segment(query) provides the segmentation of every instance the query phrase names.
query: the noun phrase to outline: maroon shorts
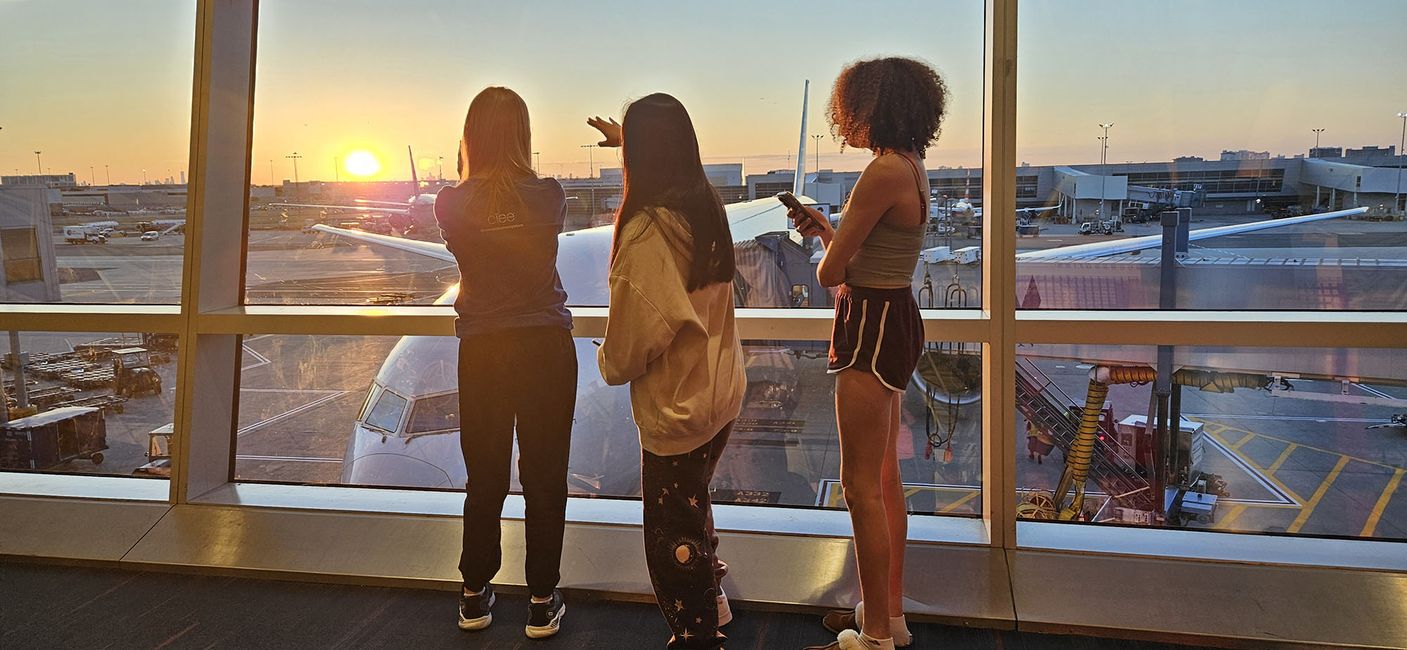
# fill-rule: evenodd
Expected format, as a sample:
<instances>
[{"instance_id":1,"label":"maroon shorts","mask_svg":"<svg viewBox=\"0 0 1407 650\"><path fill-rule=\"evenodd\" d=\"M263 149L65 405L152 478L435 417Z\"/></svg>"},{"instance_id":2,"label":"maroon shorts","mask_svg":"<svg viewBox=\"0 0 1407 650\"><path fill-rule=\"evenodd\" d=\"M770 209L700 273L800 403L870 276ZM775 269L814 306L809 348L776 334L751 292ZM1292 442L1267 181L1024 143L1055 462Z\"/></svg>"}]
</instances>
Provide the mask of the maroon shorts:
<instances>
[{"instance_id":1,"label":"maroon shorts","mask_svg":"<svg viewBox=\"0 0 1407 650\"><path fill-rule=\"evenodd\" d=\"M922 319L910 287L879 289L844 284L836 292L836 309L829 355L828 372L834 374L846 369L857 369L874 374L887 388L900 392L906 389L919 360L924 340Z\"/></svg>"}]
</instances>

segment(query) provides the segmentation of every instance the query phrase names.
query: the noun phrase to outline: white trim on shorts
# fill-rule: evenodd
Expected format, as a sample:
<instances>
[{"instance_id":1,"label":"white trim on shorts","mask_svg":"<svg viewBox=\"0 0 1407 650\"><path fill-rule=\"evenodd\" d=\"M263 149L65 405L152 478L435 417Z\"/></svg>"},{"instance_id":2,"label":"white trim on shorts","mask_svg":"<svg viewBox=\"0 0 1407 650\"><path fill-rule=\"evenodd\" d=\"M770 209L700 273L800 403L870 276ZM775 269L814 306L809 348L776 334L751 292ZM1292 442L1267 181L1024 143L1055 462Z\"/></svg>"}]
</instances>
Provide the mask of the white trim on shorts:
<instances>
[{"instance_id":1,"label":"white trim on shorts","mask_svg":"<svg viewBox=\"0 0 1407 650\"><path fill-rule=\"evenodd\" d=\"M882 344L886 334L885 325L887 321L887 312L892 302L886 300L884 306L881 317L876 344L876 349L872 355L871 364L871 372L885 387L892 391L899 392L903 392L903 389L890 385L883 377L877 368L877 360L882 348Z\"/></svg>"},{"instance_id":2,"label":"white trim on shorts","mask_svg":"<svg viewBox=\"0 0 1407 650\"><path fill-rule=\"evenodd\" d=\"M840 368L827 370L827 374L837 374L842 371L851 368L854 364L858 356L859 347L858 343L852 353L851 361L845 366ZM859 330L859 339L863 341L863 329L866 321L868 300L862 298L862 315Z\"/></svg>"}]
</instances>

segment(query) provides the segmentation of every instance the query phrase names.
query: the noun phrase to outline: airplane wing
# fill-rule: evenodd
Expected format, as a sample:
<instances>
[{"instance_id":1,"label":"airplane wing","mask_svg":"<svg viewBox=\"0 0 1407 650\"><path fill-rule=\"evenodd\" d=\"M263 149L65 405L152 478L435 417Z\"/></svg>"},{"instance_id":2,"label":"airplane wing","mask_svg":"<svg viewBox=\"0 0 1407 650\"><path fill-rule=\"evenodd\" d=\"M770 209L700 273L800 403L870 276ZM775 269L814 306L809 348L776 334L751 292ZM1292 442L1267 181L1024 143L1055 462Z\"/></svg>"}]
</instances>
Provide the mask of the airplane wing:
<instances>
[{"instance_id":1,"label":"airplane wing","mask_svg":"<svg viewBox=\"0 0 1407 650\"><path fill-rule=\"evenodd\" d=\"M1017 213L1032 212L1043 212L1058 209L1059 205L1055 205L1051 206L1020 208L1013 211Z\"/></svg>"},{"instance_id":2,"label":"airplane wing","mask_svg":"<svg viewBox=\"0 0 1407 650\"><path fill-rule=\"evenodd\" d=\"M609 289L607 282L608 266L614 226L607 225L559 234L558 270L573 305L604 306L608 303ZM784 207L775 197L725 205L734 244L751 241L764 234L788 230L791 226ZM343 236L359 242L381 245L451 263L456 261L444 244L341 228L320 224L312 226L313 230ZM815 203L810 198L798 197L805 203Z\"/></svg>"},{"instance_id":3,"label":"airplane wing","mask_svg":"<svg viewBox=\"0 0 1407 650\"><path fill-rule=\"evenodd\" d=\"M775 232L784 232L790 229L791 225L784 205L773 196L749 201L725 205L730 230L735 244L751 241L764 234ZM814 204L815 201L797 194L799 200L805 204Z\"/></svg>"},{"instance_id":4,"label":"airplane wing","mask_svg":"<svg viewBox=\"0 0 1407 650\"><path fill-rule=\"evenodd\" d=\"M1019 253L1017 261L1088 259L1131 252L1160 247L1163 235L1159 234L1132 238ZM1189 232L1189 241L1197 241L1221 236L1252 232L1274 228L1303 224L1365 213L1369 208L1363 207L1352 209L1280 219L1265 220L1250 223L1200 229Z\"/></svg>"},{"instance_id":5,"label":"airplane wing","mask_svg":"<svg viewBox=\"0 0 1407 650\"><path fill-rule=\"evenodd\" d=\"M312 226L314 230L346 237L358 241L386 246L395 249L418 254L434 259L454 263L455 259L443 243L425 241L340 228L320 224Z\"/></svg>"},{"instance_id":6,"label":"airplane wing","mask_svg":"<svg viewBox=\"0 0 1407 650\"><path fill-rule=\"evenodd\" d=\"M353 211L385 213L408 214L409 210L404 203L393 203L387 202L387 205L397 207L381 207L370 205L336 205L289 203L270 203L270 207L290 207L347 210Z\"/></svg>"}]
</instances>

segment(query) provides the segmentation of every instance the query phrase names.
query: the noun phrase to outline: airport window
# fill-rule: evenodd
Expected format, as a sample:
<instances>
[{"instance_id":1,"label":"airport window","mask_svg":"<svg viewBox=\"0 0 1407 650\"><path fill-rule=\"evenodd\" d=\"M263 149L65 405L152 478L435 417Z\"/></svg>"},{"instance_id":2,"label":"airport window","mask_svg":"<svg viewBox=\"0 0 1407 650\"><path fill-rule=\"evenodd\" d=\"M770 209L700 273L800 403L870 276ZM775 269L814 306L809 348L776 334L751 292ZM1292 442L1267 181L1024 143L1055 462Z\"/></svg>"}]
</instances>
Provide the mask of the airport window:
<instances>
[{"instance_id":1,"label":"airport window","mask_svg":"<svg viewBox=\"0 0 1407 650\"><path fill-rule=\"evenodd\" d=\"M235 476L236 480L461 490L466 476L460 444L460 426L455 337L357 337L255 336L244 339ZM811 341L746 341L747 388L743 408L716 474L714 498L720 502L827 508L842 508L832 377L826 373L826 343ZM920 367L902 396L898 453L909 506L914 513L972 516L980 512L982 479L981 406L981 358L976 344L926 343ZM597 369L593 339L577 338L579 367L568 481L573 496L639 498L639 444L627 386L606 386Z\"/></svg>"},{"instance_id":2,"label":"airport window","mask_svg":"<svg viewBox=\"0 0 1407 650\"><path fill-rule=\"evenodd\" d=\"M794 236L775 193L792 190L798 165L805 175L802 192L837 215L871 153L841 146L828 132L826 101L835 75L850 60L897 50L937 64L952 94L941 138L926 158L935 198L927 240L932 278L960 282L968 301L934 306L980 308L981 202L982 3L972 0L944 4L945 38L935 40L924 20L894 24L894 13L932 13L928 6L901 1L845 18L855 33L886 31L887 43L835 41L820 50L804 53L766 27L770 19L800 33L823 34L835 29L835 16L776 5L731 2L707 9L629 2L613 13L630 16L633 48L604 47L599 35L625 29L619 20L571 3L534 6L487 2L437 2L346 10L336 3L279 0L260 4L245 303L400 305L444 304L459 278L453 258L443 247L432 209L437 190L457 182L458 143L469 99L487 85L506 85L523 95L532 116L532 164L538 174L558 180L566 194L566 231L584 231L559 237L559 269L572 306L603 306L611 221L623 194L620 151L592 146L601 137L584 122L589 115L620 115L624 103L655 91L672 92L689 108L710 180L727 205L738 254L749 264L739 280L739 306L829 308L829 294L815 284L817 243ZM561 76L578 55L611 74ZM426 78L424 50L458 51ZM675 39L681 19L698 33L717 32L724 41ZM810 80L806 133L801 134L803 81ZM809 301L793 301L791 286L809 284ZM376 102L340 101L350 91L380 98ZM925 287L921 272L913 278L916 293ZM739 24L736 11L754 18ZM341 16L329 30L326 16ZM642 59L634 51L660 53ZM349 40L367 45L347 50Z\"/></svg>"},{"instance_id":3,"label":"airport window","mask_svg":"<svg viewBox=\"0 0 1407 650\"><path fill-rule=\"evenodd\" d=\"M894 13L932 14L932 7L897 1L845 20L855 36L804 49L777 37L776 23L813 35L834 33L835 16L777 5L730 5L764 19L742 25L712 8L634 5L626 13L642 22L655 68L596 79L563 63L590 59L604 70L636 70L601 38L614 27L584 7L432 2L409 7L267 0L258 4L257 58L223 46L204 51L215 88L196 86L197 113L219 92L241 93L227 70L258 70L252 145L188 144L194 7L227 20L238 3L169 3L127 7L0 1L0 19L19 36L0 42L5 60L35 63L13 79L21 113L0 126L0 303L92 303L84 306L0 304L14 357L6 357L0 470L161 476L190 453L189 485L240 482L461 490L456 354L448 310L380 308L450 303L459 276L429 217L430 194L454 180L455 144L469 97L489 83L517 88L533 110L535 169L565 186L568 218L559 258L576 317L579 388L569 484L574 497L638 498L639 449L627 389L606 387L597 376L592 338L602 334L608 219L619 202L619 157L580 123L587 114L618 115L623 102L654 90L674 91L690 109L719 193L735 212L793 186L803 78L811 82L804 192L836 211L868 157L826 138L823 103L835 73L849 60L886 51L922 56L942 68L954 99L942 138L927 160L934 209L913 284L930 336L968 339L967 345L930 341L901 405L900 465L911 512L987 518L991 544L1016 548L1015 521L1041 520L1036 529L1109 531L1104 526L1407 540L1403 456L1396 451L1407 409L1401 342L1404 279L1401 200L1389 189L1402 158L1335 144L1392 141L1401 123L1382 118L1384 84L1283 44L1323 38L1295 27L1272 43L1247 10L1206 2L1020 1L1020 85L982 62L982 2L944 3L942 25L915 19L892 31ZM749 362L746 404L714 486L717 502L817 508L843 507L823 314L739 312ZM813 251L782 228L763 228L736 240L738 307L830 307L831 294L814 283ZM205 196L202 257L184 258L184 163L252 159L252 168L215 176L250 183L247 239L209 237L240 209ZM215 413L202 396L236 394L238 410L178 444L176 335L110 333L117 328L190 333L196 343L179 380L197 396L179 418ZM1381 26L1402 23L1400 9L1364 2L1360 57L1401 62ZM53 91L54 64L79 58L104 111ZM1276 51L1274 85L1221 73L1254 50ZM983 295L983 235L1016 269ZM1162 216L1172 211L1172 238L1185 222L1187 247L1174 240L1172 285L1163 283ZM1016 214L992 216L1017 237L990 238L982 203L1015 197ZM1079 431L1092 373L1109 378L1090 431ZM1180 340L1163 377L1183 387L1157 399L1164 327ZM982 115L983 86L1018 91L1016 108ZM679 18L732 40L679 47ZM1211 15L1236 38L1181 48ZM1169 308L1200 311L1146 325L1117 310ZM983 169L982 133L1017 147L984 152L1015 178ZM208 136L245 132L242 114L196 130ZM198 303L181 304L183 262L196 269ZM240 26L201 22L201 39L227 36ZM1303 156L1320 125L1330 156ZM982 492L1014 489L1016 510ZM111 35L112 11L132 26ZM1113 19L1138 28L1093 31ZM1261 308L1318 313L1255 315ZM1335 93L1309 80L1336 78ZM427 50L457 54L427 63ZM1007 459L983 457L984 441Z\"/></svg>"},{"instance_id":4,"label":"airport window","mask_svg":"<svg viewBox=\"0 0 1407 650\"><path fill-rule=\"evenodd\" d=\"M1407 458L1400 441L1407 428L1406 350L1167 347L1168 385L1158 383L1158 347L1024 345L1016 366L1018 515L1027 519L1219 531L1407 540Z\"/></svg>"},{"instance_id":5,"label":"airport window","mask_svg":"<svg viewBox=\"0 0 1407 650\"><path fill-rule=\"evenodd\" d=\"M32 228L39 241L26 261L5 262L8 281L0 284L0 303L176 303L180 301L186 198L195 2L160 0L133 5L87 2L6 2L0 11L6 37L0 40L0 60L6 61L6 117L0 133L0 229ZM158 232L157 238L142 237L146 232Z\"/></svg>"},{"instance_id":6,"label":"airport window","mask_svg":"<svg viewBox=\"0 0 1407 650\"><path fill-rule=\"evenodd\" d=\"M1320 25L1311 20L1266 27L1264 16L1251 6L1233 7L1201 0L1129 4L1102 0L1023 0L1020 4L1017 155L1024 173L1039 170L1036 195L1017 198L1017 307L1029 309L1333 310L1407 310L1407 295L1398 289L1407 281L1407 241L1402 238L1402 213L1392 207L1399 192L1392 174L1374 173L1385 161L1366 154L1329 160L1309 155L1319 135L1331 142L1398 143L1400 100L1376 79L1374 65L1344 69L1310 49L1283 49L1286 42L1312 42ZM1366 57L1393 68L1405 62L1386 26L1401 22L1399 7L1361 2L1354 6ZM1211 14L1231 38L1201 37ZM1275 73L1249 78L1237 72L1247 66L1274 68ZM1326 76L1338 81L1334 93L1322 90ZM1197 70L1195 85L1181 85L1190 70ZM1161 226L1163 214L1173 214L1173 227ZM1074 61L1099 61L1095 66L1072 65Z\"/></svg>"},{"instance_id":7,"label":"airport window","mask_svg":"<svg viewBox=\"0 0 1407 650\"><path fill-rule=\"evenodd\" d=\"M177 365L176 336L168 335L118 333L10 332L0 374L3 379L3 407L0 411L0 471L28 471L164 478L169 476L171 460L169 446L172 433Z\"/></svg>"}]
</instances>

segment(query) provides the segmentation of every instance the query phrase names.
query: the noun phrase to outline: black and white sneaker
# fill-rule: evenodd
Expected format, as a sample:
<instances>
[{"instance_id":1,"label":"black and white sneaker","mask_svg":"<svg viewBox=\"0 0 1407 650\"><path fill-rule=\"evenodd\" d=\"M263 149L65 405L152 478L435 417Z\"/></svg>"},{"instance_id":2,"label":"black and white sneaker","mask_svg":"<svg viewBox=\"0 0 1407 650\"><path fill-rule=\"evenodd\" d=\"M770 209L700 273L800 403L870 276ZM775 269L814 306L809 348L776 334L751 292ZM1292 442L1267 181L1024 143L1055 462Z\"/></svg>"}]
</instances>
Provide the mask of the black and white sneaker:
<instances>
[{"instance_id":1,"label":"black and white sneaker","mask_svg":"<svg viewBox=\"0 0 1407 650\"><path fill-rule=\"evenodd\" d=\"M529 616L525 631L527 638L539 639L554 636L560 629L560 624L565 612L565 605L561 594L559 590L554 589L550 602L541 603L529 602Z\"/></svg>"},{"instance_id":2,"label":"black and white sneaker","mask_svg":"<svg viewBox=\"0 0 1407 650\"><path fill-rule=\"evenodd\" d=\"M464 594L462 590L459 601L458 622L459 629L467 631L474 631L486 629L492 623L492 616L491 609L495 601L495 595L491 584L487 584L481 594L470 596Z\"/></svg>"}]
</instances>

